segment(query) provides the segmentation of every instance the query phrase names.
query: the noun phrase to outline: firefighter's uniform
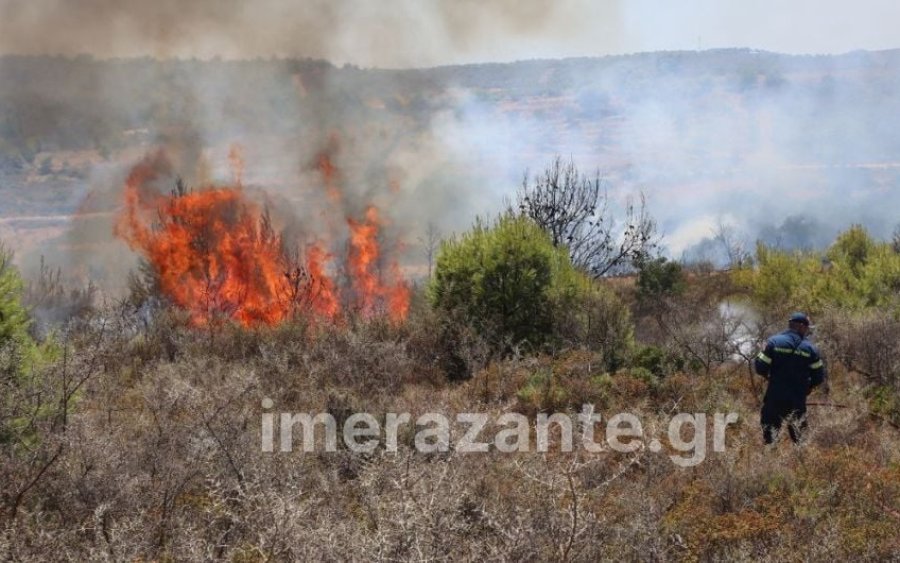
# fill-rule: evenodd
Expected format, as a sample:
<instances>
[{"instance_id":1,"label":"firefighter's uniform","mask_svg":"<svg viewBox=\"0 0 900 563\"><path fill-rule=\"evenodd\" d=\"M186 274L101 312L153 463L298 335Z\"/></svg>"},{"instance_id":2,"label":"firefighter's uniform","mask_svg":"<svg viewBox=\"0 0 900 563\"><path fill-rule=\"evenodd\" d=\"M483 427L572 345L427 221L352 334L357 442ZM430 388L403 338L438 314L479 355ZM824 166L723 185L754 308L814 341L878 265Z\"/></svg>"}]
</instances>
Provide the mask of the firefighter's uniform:
<instances>
[{"instance_id":1,"label":"firefighter's uniform","mask_svg":"<svg viewBox=\"0 0 900 563\"><path fill-rule=\"evenodd\" d=\"M806 397L812 389L824 382L826 374L824 364L815 346L794 330L787 330L768 339L765 349L755 358L755 368L757 373L767 378L768 384L761 412L761 421L765 443L771 444L785 421L789 421L789 430L792 441L798 442L806 425Z\"/></svg>"}]
</instances>

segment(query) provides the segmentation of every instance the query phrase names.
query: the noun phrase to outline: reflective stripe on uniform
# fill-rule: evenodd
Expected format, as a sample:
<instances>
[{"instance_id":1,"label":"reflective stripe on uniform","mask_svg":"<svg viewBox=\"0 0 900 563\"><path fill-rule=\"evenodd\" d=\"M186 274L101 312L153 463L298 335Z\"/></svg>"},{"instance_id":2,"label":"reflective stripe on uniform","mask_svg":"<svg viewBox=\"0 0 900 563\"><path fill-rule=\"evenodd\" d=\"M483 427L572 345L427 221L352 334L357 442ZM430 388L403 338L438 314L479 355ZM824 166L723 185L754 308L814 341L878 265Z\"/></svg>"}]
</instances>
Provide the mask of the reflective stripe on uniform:
<instances>
[{"instance_id":1,"label":"reflective stripe on uniform","mask_svg":"<svg viewBox=\"0 0 900 563\"><path fill-rule=\"evenodd\" d=\"M775 347L774 350L779 353L800 355L801 356L809 358L812 355L809 353L798 349Z\"/></svg>"},{"instance_id":2,"label":"reflective stripe on uniform","mask_svg":"<svg viewBox=\"0 0 900 563\"><path fill-rule=\"evenodd\" d=\"M821 368L824 366L823 361L819 360L810 365L810 369L816 370Z\"/></svg>"},{"instance_id":3,"label":"reflective stripe on uniform","mask_svg":"<svg viewBox=\"0 0 900 563\"><path fill-rule=\"evenodd\" d=\"M771 364L772 363L772 359L767 356L764 352L760 352L756 359L758 359L763 362L767 364Z\"/></svg>"}]
</instances>

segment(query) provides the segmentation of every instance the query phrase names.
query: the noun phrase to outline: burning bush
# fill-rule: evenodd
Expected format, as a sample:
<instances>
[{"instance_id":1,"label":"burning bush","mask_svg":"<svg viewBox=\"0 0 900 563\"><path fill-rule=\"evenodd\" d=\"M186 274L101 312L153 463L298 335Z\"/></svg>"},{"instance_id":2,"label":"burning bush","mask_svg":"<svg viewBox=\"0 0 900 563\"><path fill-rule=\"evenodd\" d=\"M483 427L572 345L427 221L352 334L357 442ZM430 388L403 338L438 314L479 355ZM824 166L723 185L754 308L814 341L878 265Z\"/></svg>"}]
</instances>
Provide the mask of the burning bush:
<instances>
[{"instance_id":1,"label":"burning bush","mask_svg":"<svg viewBox=\"0 0 900 563\"><path fill-rule=\"evenodd\" d=\"M380 271L379 231L381 223L377 208L369 206L362 221L347 217L350 232L346 268L349 283L348 294L342 303L330 263L334 256L319 239L307 242L298 254L288 251L294 245L276 232L269 212L247 197L240 183L233 186L208 186L196 191L188 191L180 181L170 194L162 194L157 187L161 179L171 175L171 167L164 153L160 152L145 159L132 170L126 182L124 207L116 224L116 234L142 255L160 293L174 305L189 312L192 323L201 327L218 318L232 319L245 326L280 323L298 313L308 314L320 319L334 320L342 311L342 305L366 317L385 312L394 320L404 320L408 311L409 292L395 266L384 277Z\"/></svg>"}]
</instances>

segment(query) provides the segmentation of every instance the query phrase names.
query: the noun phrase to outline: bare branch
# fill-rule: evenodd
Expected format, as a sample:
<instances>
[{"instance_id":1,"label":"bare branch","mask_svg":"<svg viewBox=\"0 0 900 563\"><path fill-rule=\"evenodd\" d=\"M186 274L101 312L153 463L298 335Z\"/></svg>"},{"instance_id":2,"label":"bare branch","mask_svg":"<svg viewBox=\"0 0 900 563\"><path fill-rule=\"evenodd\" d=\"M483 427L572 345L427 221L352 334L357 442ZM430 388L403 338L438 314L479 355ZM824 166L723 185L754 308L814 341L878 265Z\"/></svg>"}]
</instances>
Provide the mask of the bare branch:
<instances>
[{"instance_id":1,"label":"bare branch","mask_svg":"<svg viewBox=\"0 0 900 563\"><path fill-rule=\"evenodd\" d=\"M554 245L567 248L574 265L596 278L631 268L633 264L649 254L657 244L656 224L647 211L645 198L642 194L637 205L631 199L627 202L621 227L616 224L608 193L603 189L599 171L592 178L580 173L572 160L565 162L558 155L545 170L531 180L526 174L517 198L517 212L530 218L548 232Z\"/></svg>"}]
</instances>

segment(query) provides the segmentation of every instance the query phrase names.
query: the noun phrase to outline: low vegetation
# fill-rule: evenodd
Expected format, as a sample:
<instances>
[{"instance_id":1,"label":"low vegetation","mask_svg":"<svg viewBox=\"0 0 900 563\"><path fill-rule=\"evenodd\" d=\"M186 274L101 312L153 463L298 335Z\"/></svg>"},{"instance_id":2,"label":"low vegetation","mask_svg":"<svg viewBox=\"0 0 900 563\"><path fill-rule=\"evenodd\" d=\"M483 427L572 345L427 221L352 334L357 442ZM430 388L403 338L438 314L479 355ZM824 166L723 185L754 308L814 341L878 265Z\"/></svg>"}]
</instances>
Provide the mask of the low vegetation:
<instances>
[{"instance_id":1,"label":"low vegetation","mask_svg":"<svg viewBox=\"0 0 900 563\"><path fill-rule=\"evenodd\" d=\"M900 348L899 257L889 244L874 241L858 226L843 234L825 254L791 254L760 246L752 263L730 273L696 270L664 260L640 259L634 278L590 280L530 219L506 216L442 244L432 282L416 293L406 322L346 317L326 325L301 317L274 327L245 328L227 323L197 330L182 311L165 307L151 315L127 300L117 306L79 307L51 330L32 335L21 281L7 258L0 262L0 341L4 356L0 421L0 554L12 560L558 560L886 560L900 558ZM671 444L624 453L561 452L557 434L543 453L414 452L414 430L400 430L397 451L262 452L263 412L330 413L340 424L353 413L471 413L576 414L588 402L605 416L627 411L638 416L647 433L661 434L675 413L737 413L740 421L725 433L726 449L691 468L675 465ZM806 307L813 316L830 365L829 395L814 395L807 444L763 448L757 422L762 386L747 370L759 338L783 326L785 310Z\"/></svg>"}]
</instances>

